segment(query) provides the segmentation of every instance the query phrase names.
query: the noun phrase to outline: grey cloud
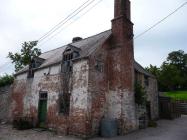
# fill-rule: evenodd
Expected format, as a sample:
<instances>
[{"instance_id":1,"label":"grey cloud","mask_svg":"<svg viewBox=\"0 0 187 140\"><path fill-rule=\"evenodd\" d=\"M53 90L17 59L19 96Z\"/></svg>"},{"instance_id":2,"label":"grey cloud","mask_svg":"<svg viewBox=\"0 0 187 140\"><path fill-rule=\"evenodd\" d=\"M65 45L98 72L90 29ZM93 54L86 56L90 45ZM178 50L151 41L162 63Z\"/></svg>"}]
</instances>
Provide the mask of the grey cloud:
<instances>
[{"instance_id":1,"label":"grey cloud","mask_svg":"<svg viewBox=\"0 0 187 140\"><path fill-rule=\"evenodd\" d=\"M25 41L34 40L39 38L62 19L64 18L79 5L86 0L78 0L80 1L70 0L67 1L63 0L26 0L2 0L0 6L0 54L0 65L9 60L6 57L9 50L14 52L19 51L21 47L21 43ZM180 49L186 50L186 48L182 48L182 46L186 46L186 38L187 34L186 25L186 20L187 6L158 26L140 38L135 41L135 56L138 61L145 66L151 63L154 65L160 65L169 51ZM111 20L113 17L113 6L114 0L103 0L100 4L78 20L60 33L41 47L42 50L45 51L59 47L70 42L71 42L72 37L77 36L87 37L111 28ZM134 30L136 35L142 32L169 13L185 1L186 0L179 0L175 1L167 0L131 0L132 4L132 20L134 23ZM10 70L12 67L7 67L4 71ZM2 73L1 69L0 73Z\"/></svg>"}]
</instances>

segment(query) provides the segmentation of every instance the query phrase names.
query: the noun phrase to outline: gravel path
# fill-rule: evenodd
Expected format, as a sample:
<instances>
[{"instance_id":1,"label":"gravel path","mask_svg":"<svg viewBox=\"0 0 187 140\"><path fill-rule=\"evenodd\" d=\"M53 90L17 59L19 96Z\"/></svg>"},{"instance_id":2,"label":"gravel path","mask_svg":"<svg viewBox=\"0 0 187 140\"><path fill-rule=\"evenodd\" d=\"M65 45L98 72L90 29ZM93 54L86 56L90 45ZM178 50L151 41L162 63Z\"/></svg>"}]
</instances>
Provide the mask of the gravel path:
<instances>
[{"instance_id":1,"label":"gravel path","mask_svg":"<svg viewBox=\"0 0 187 140\"><path fill-rule=\"evenodd\" d=\"M176 119L172 121L168 120L162 120L158 121L158 127L156 128L149 128L142 130L137 131L128 135L114 138L110 138L110 140L187 140L187 116L182 116L182 118ZM20 131L13 129L12 129L10 125L0 125L0 140L79 140L79 139L74 137L70 137L58 136L51 132L43 131L37 132L39 131L32 130ZM90 140L105 140L108 138L94 138Z\"/></svg>"}]
</instances>

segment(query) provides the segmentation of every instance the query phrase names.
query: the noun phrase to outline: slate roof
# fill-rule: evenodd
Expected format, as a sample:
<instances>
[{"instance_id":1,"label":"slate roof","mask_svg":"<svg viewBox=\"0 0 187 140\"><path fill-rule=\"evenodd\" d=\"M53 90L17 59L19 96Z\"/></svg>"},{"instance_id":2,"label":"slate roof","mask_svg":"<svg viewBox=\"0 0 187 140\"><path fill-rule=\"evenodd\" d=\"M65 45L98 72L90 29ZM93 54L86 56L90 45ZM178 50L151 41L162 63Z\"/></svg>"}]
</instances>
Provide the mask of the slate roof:
<instances>
[{"instance_id":1,"label":"slate roof","mask_svg":"<svg viewBox=\"0 0 187 140\"><path fill-rule=\"evenodd\" d=\"M152 77L156 78L155 77L155 76L150 73L143 68L138 62L134 61L134 69L140 73L142 73L147 76Z\"/></svg>"},{"instance_id":2,"label":"slate roof","mask_svg":"<svg viewBox=\"0 0 187 140\"><path fill-rule=\"evenodd\" d=\"M80 57L78 58L86 57L93 53L97 48L101 46L104 42L111 34L111 30L108 30L104 32L98 34L81 40L77 42L68 44L59 48L49 51L40 55L40 56L38 57L43 58L47 60L40 66L41 68L55 63L59 63L62 59L62 55L64 51L68 46L68 45L72 45L73 46L81 49L80 53Z\"/></svg>"},{"instance_id":3,"label":"slate roof","mask_svg":"<svg viewBox=\"0 0 187 140\"><path fill-rule=\"evenodd\" d=\"M91 54L107 40L111 35L111 30L106 30L108 31L105 31L96 35L83 39L74 43L71 43L66 45L41 54L39 57L45 59L44 63L37 69L39 69L47 67L51 65L58 64L62 61L62 55L65 49L70 45L78 48L81 50L79 58L83 58L88 56ZM135 69L141 73L143 73L148 76L152 76L151 74L146 71L145 70L142 66L135 61L134 65ZM15 74L16 75L18 75L27 72L29 67L27 66L26 66Z\"/></svg>"},{"instance_id":4,"label":"slate roof","mask_svg":"<svg viewBox=\"0 0 187 140\"><path fill-rule=\"evenodd\" d=\"M70 45L81 49L80 54L80 58L86 57L93 53L98 47L102 45L111 34L111 30L107 30L107 31L102 32L98 34L81 40L74 43L71 43L66 45L47 52L41 54L39 57L45 59L44 63L37 69L40 69L46 67L50 65L60 63L62 59L62 55L65 49ZM15 74L16 75L18 75L27 71L29 67L27 66L26 66Z\"/></svg>"}]
</instances>

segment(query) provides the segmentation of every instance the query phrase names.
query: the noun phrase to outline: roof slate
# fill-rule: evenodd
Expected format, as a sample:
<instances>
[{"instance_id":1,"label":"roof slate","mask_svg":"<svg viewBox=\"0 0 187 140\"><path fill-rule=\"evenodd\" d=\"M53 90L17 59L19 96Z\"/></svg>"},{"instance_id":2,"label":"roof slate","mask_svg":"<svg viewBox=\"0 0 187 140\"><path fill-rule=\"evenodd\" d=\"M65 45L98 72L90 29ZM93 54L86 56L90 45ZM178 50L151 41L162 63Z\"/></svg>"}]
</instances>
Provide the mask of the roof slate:
<instances>
[{"instance_id":1,"label":"roof slate","mask_svg":"<svg viewBox=\"0 0 187 140\"><path fill-rule=\"evenodd\" d=\"M62 55L66 48L70 45L78 48L81 50L79 59L80 58L86 57L90 55L99 47L112 35L111 30L106 30L108 31L105 31L96 35L86 38L76 42L72 43L66 45L41 54L39 57L45 59L44 63L37 69L39 69L61 62L62 58L63 55ZM149 73L139 64L135 61L134 64L135 70L139 71L139 72L144 74L148 76L154 76ZM16 75L18 75L27 71L29 67L27 66L26 66L15 74Z\"/></svg>"},{"instance_id":2,"label":"roof slate","mask_svg":"<svg viewBox=\"0 0 187 140\"><path fill-rule=\"evenodd\" d=\"M72 45L73 46L81 49L80 53L80 57L84 57L88 56L97 48L102 45L107 38L111 35L111 30L109 30L98 34L84 39L77 42L68 44L59 48L49 51L38 56L47 60L39 67L41 68L50 65L54 63L60 62L62 59L62 55L64 51L68 46L68 45Z\"/></svg>"}]
</instances>

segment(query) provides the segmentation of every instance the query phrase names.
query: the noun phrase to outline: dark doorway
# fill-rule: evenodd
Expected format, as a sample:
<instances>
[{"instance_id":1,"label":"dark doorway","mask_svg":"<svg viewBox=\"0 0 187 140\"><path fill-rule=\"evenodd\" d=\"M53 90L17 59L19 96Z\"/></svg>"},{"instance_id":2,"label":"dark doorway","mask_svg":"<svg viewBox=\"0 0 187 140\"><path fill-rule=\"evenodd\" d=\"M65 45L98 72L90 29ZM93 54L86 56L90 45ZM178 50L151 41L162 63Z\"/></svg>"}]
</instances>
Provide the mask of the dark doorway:
<instances>
[{"instance_id":1,"label":"dark doorway","mask_svg":"<svg viewBox=\"0 0 187 140\"><path fill-rule=\"evenodd\" d=\"M39 127L43 127L41 128L45 127L46 123L47 109L47 95L48 97L47 92L40 92L39 96L39 100L38 113L38 123Z\"/></svg>"}]
</instances>

